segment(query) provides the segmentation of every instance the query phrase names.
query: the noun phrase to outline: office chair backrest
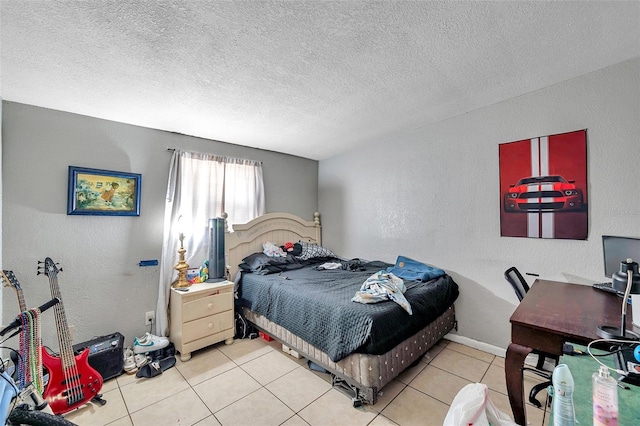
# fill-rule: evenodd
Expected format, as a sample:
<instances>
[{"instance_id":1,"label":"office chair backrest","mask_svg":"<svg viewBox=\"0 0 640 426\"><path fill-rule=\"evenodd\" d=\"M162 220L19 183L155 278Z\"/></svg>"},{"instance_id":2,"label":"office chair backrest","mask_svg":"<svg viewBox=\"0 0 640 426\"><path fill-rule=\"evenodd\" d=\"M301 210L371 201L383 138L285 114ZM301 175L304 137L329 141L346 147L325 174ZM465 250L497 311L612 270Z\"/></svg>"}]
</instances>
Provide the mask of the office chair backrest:
<instances>
[{"instance_id":1,"label":"office chair backrest","mask_svg":"<svg viewBox=\"0 0 640 426\"><path fill-rule=\"evenodd\" d=\"M529 287L527 283L516 267L511 267L505 271L504 275L506 279L512 286L520 302L529 290Z\"/></svg>"}]
</instances>

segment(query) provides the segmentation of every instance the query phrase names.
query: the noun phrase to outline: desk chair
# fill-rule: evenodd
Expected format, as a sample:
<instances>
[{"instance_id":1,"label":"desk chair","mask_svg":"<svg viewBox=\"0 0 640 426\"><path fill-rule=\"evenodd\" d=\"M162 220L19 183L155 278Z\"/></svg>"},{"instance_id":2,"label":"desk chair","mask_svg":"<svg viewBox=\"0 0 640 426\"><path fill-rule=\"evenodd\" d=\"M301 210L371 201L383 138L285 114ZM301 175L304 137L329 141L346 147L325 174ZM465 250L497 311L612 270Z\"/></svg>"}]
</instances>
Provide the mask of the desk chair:
<instances>
[{"instance_id":1,"label":"desk chair","mask_svg":"<svg viewBox=\"0 0 640 426\"><path fill-rule=\"evenodd\" d=\"M552 372L544 369L544 366L546 358L551 358L557 366L559 359L559 357L539 351L535 350L532 352L538 356L537 363L535 368L524 367L523 370L527 370L532 372L537 375L546 379L545 382L535 385L531 390L529 394L529 401L540 409L541 403L536 399L536 395L542 390L553 384L552 383L551 378ZM506 280L510 283L520 302L524 298L530 287L525 280L516 267L511 267L505 271L504 275Z\"/></svg>"}]
</instances>

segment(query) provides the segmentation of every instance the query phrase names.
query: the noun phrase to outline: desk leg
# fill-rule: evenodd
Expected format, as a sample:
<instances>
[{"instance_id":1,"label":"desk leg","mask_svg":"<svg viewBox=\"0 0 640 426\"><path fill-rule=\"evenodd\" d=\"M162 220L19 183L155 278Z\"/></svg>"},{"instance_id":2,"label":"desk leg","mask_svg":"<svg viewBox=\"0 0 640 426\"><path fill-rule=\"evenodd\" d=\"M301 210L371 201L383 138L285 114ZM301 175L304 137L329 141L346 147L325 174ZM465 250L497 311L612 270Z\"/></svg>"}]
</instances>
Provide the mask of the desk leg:
<instances>
[{"instance_id":1,"label":"desk leg","mask_svg":"<svg viewBox=\"0 0 640 426\"><path fill-rule=\"evenodd\" d=\"M526 413L524 403L524 394L523 371L524 362L526 357L532 350L531 348L512 343L508 347L505 362L505 376L508 395L515 422L519 425L526 426Z\"/></svg>"}]
</instances>

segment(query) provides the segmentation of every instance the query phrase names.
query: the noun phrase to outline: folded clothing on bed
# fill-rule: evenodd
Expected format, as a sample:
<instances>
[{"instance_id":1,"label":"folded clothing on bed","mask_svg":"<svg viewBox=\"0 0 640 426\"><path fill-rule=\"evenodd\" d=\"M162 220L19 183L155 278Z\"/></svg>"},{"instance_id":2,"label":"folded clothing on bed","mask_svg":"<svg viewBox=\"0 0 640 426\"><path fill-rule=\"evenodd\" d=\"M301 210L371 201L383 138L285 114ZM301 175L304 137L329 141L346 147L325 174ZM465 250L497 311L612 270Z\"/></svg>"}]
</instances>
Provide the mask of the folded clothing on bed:
<instances>
[{"instance_id":1,"label":"folded clothing on bed","mask_svg":"<svg viewBox=\"0 0 640 426\"><path fill-rule=\"evenodd\" d=\"M427 265L404 256L398 256L395 265L387 268L387 272L392 273L401 278L409 280L422 281L424 282L445 275L445 271L441 269Z\"/></svg>"}]
</instances>

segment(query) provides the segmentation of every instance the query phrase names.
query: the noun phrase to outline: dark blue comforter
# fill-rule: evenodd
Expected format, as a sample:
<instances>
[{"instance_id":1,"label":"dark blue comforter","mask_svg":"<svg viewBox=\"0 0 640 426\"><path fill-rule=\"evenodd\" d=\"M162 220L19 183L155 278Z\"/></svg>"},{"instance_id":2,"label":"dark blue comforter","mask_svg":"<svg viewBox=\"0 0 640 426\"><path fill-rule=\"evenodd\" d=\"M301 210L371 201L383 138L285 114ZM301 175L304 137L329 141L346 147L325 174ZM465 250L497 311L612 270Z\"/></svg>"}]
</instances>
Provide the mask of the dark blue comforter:
<instances>
[{"instance_id":1,"label":"dark blue comforter","mask_svg":"<svg viewBox=\"0 0 640 426\"><path fill-rule=\"evenodd\" d=\"M270 275L260 275L252 273L243 273L239 293L240 304L276 323L323 351L335 362L356 351L373 354L383 354L433 321L448 309L458 297L459 291L457 284L447 275L426 282L404 281L407 288L405 295L412 307L413 315L409 314L392 300L374 304L360 304L351 300L364 281L374 273L390 265L381 262L363 263L364 270L353 271L345 270L317 270L312 266Z\"/></svg>"}]
</instances>

